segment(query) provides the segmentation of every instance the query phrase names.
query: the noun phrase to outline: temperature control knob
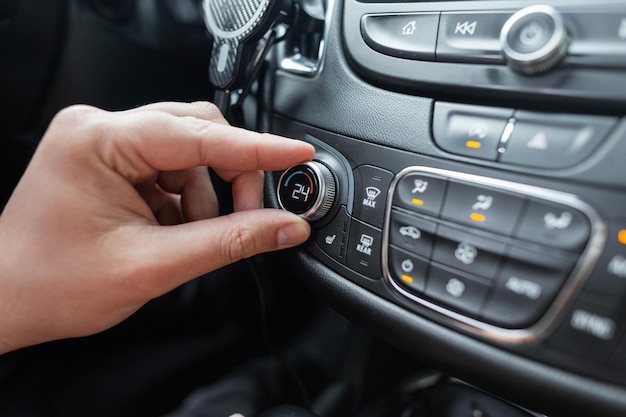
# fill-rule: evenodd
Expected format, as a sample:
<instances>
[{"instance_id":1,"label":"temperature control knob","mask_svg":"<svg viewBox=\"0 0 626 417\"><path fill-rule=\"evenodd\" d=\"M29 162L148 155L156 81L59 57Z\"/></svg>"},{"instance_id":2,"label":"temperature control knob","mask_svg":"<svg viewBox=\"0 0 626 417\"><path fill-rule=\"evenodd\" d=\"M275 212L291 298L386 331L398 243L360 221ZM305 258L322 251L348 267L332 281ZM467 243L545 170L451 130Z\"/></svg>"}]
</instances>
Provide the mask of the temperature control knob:
<instances>
[{"instance_id":1,"label":"temperature control knob","mask_svg":"<svg viewBox=\"0 0 626 417\"><path fill-rule=\"evenodd\" d=\"M330 169L323 164L315 161L312 161L292 166L281 175L278 185L278 200L281 207L286 210L292 212L309 221L313 221L318 220L328 213L332 206L336 195L336 181Z\"/></svg>"}]
</instances>

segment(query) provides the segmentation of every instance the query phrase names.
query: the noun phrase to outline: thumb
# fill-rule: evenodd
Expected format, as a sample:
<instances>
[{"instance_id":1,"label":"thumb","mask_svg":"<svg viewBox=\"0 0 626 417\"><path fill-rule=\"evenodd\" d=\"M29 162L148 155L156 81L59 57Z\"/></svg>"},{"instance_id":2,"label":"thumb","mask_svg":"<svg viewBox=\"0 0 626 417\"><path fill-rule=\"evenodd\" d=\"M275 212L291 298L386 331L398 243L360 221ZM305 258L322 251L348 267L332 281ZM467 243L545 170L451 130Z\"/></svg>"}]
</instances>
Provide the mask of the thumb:
<instances>
[{"instance_id":1,"label":"thumb","mask_svg":"<svg viewBox=\"0 0 626 417\"><path fill-rule=\"evenodd\" d=\"M310 226L305 220L289 212L276 209L260 209L237 212L224 216L167 227L153 227L150 245L144 245L144 253L149 257L148 262L151 271L159 275L152 278L158 282L149 283L160 295L198 276L237 261L257 254L291 247L302 243L307 240L310 234Z\"/></svg>"}]
</instances>

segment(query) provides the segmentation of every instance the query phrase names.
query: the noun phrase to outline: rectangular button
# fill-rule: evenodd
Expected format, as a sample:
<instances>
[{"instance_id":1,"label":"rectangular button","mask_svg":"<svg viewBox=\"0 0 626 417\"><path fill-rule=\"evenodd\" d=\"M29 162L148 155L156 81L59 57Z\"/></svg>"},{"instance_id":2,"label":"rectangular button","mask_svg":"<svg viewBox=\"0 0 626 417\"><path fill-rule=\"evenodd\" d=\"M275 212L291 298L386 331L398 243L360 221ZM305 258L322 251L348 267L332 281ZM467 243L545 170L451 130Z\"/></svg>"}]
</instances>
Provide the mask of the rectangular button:
<instances>
[{"instance_id":1,"label":"rectangular button","mask_svg":"<svg viewBox=\"0 0 626 417\"><path fill-rule=\"evenodd\" d=\"M439 34L437 42L436 57L438 61L466 62L477 63L503 63L499 38L502 26L512 14L511 12L477 12L473 13L463 12L458 13L442 13L440 22Z\"/></svg>"},{"instance_id":2,"label":"rectangular button","mask_svg":"<svg viewBox=\"0 0 626 417\"><path fill-rule=\"evenodd\" d=\"M504 235L509 235L513 230L523 203L523 197L484 187L472 186L465 183L450 181L446 198L442 212L442 217L448 220L495 232Z\"/></svg>"},{"instance_id":3,"label":"rectangular button","mask_svg":"<svg viewBox=\"0 0 626 417\"><path fill-rule=\"evenodd\" d=\"M394 248L389 248L389 260L388 264L391 277L394 281L412 293L419 293L424 292L426 280L426 274L428 266L428 262L424 259L420 258L401 250Z\"/></svg>"},{"instance_id":4,"label":"rectangular button","mask_svg":"<svg viewBox=\"0 0 626 417\"><path fill-rule=\"evenodd\" d=\"M388 171L372 166L366 165L362 165L353 170L355 181L355 192L354 217L376 227L381 228L384 216L386 198L390 184L393 179L392 173Z\"/></svg>"},{"instance_id":5,"label":"rectangular button","mask_svg":"<svg viewBox=\"0 0 626 417\"><path fill-rule=\"evenodd\" d=\"M473 278L468 275L461 275L456 272L437 266L431 264L426 288L426 295L436 301L440 302L449 306L456 310L473 316L477 316L487 295L490 286L476 277Z\"/></svg>"},{"instance_id":6,"label":"rectangular button","mask_svg":"<svg viewBox=\"0 0 626 417\"><path fill-rule=\"evenodd\" d=\"M543 201L530 200L526 206L520 223L513 236L532 242L543 244L558 248L570 250L580 250L586 243L590 234L590 224L586 216L573 208Z\"/></svg>"},{"instance_id":7,"label":"rectangular button","mask_svg":"<svg viewBox=\"0 0 626 417\"><path fill-rule=\"evenodd\" d=\"M495 161L498 156L498 147L507 123L512 116L514 110L503 108L493 108L478 106L453 104L442 102L436 102L433 117L433 133L436 144L443 149L451 153L477 158Z\"/></svg>"},{"instance_id":8,"label":"rectangular button","mask_svg":"<svg viewBox=\"0 0 626 417\"><path fill-rule=\"evenodd\" d=\"M597 65L621 67L626 66L626 26L626 11L622 5L611 11L587 10L580 12L563 13L563 18L567 26L571 38L567 56L565 59L568 63L584 65Z\"/></svg>"},{"instance_id":9,"label":"rectangular button","mask_svg":"<svg viewBox=\"0 0 626 417\"><path fill-rule=\"evenodd\" d=\"M380 230L353 219L351 223L348 243L347 260L347 266L356 271L368 277L377 279L382 276L380 263L381 253L381 232Z\"/></svg>"},{"instance_id":10,"label":"rectangular button","mask_svg":"<svg viewBox=\"0 0 626 417\"><path fill-rule=\"evenodd\" d=\"M396 187L394 195L393 204L402 207L418 212L438 217L441 208L445 193L447 180L443 177L429 174L419 173L409 173L401 178Z\"/></svg>"},{"instance_id":11,"label":"rectangular button","mask_svg":"<svg viewBox=\"0 0 626 417\"><path fill-rule=\"evenodd\" d=\"M390 243L416 254L429 258L433 247L436 224L417 217L408 215L395 210L391 214L390 237Z\"/></svg>"},{"instance_id":12,"label":"rectangular button","mask_svg":"<svg viewBox=\"0 0 626 417\"><path fill-rule=\"evenodd\" d=\"M433 257L434 260L448 266L468 272L477 275L481 277L490 278L494 277L502 255L504 253L505 245L499 242L466 233L444 226L439 226Z\"/></svg>"},{"instance_id":13,"label":"rectangular button","mask_svg":"<svg viewBox=\"0 0 626 417\"><path fill-rule=\"evenodd\" d=\"M431 13L409 14L396 14L364 15L361 20L361 32L364 40L369 47L381 53L395 57L426 60L435 60L435 49L439 19L439 13Z\"/></svg>"}]
</instances>

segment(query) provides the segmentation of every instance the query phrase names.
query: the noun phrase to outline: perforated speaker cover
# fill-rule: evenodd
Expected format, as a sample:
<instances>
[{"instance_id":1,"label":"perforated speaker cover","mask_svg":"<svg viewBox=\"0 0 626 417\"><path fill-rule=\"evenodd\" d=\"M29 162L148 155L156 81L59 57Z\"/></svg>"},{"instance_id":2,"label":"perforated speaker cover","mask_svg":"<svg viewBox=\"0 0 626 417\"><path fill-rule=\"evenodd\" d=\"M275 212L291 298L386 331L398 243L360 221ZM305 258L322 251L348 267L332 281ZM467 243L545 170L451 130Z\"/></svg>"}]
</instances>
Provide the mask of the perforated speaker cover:
<instances>
[{"instance_id":1,"label":"perforated speaker cover","mask_svg":"<svg viewBox=\"0 0 626 417\"><path fill-rule=\"evenodd\" d=\"M246 67L254 50L255 43L270 29L283 5L284 0L204 0L203 4L205 25L213 38L213 46L209 72L209 77L212 84L219 89L225 90L237 88L244 79Z\"/></svg>"}]
</instances>

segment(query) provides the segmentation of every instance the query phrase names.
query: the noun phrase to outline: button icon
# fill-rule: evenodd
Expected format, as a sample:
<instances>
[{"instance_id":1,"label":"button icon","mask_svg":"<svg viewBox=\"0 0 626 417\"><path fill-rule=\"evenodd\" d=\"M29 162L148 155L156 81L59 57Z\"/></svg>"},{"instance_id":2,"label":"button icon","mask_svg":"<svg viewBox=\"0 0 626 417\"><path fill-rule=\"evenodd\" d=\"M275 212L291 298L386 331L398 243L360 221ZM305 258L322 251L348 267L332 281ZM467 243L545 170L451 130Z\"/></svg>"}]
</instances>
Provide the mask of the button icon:
<instances>
[{"instance_id":1,"label":"button icon","mask_svg":"<svg viewBox=\"0 0 626 417\"><path fill-rule=\"evenodd\" d=\"M376 199L381 193L380 189L370 186L371 187L366 187L365 192L366 190L366 198L363 199L362 204L362 205L367 207L374 208L376 207Z\"/></svg>"},{"instance_id":2,"label":"button icon","mask_svg":"<svg viewBox=\"0 0 626 417\"><path fill-rule=\"evenodd\" d=\"M476 247L466 242L461 242L458 246L454 253L455 258L459 261L466 265L469 265L473 263L478 255L478 251Z\"/></svg>"},{"instance_id":3,"label":"button icon","mask_svg":"<svg viewBox=\"0 0 626 417\"><path fill-rule=\"evenodd\" d=\"M470 21L466 21L464 22L457 22L455 29L454 34L460 34L464 36L466 35L473 36L475 32L477 25L477 21L469 22Z\"/></svg>"},{"instance_id":4,"label":"button icon","mask_svg":"<svg viewBox=\"0 0 626 417\"><path fill-rule=\"evenodd\" d=\"M540 285L534 282L516 277L512 276L506 281L505 287L512 292L519 295L524 296L532 300L537 300L540 296L542 292Z\"/></svg>"},{"instance_id":5,"label":"button icon","mask_svg":"<svg viewBox=\"0 0 626 417\"><path fill-rule=\"evenodd\" d=\"M531 21L525 26L520 30L519 36L519 42L524 45L528 47L538 47L542 45L547 39L544 28L541 24L536 21Z\"/></svg>"},{"instance_id":6,"label":"button icon","mask_svg":"<svg viewBox=\"0 0 626 417\"><path fill-rule=\"evenodd\" d=\"M456 278L451 278L446 285L445 289L448 294L455 298L459 298L464 294L465 290L466 289L465 284Z\"/></svg>"},{"instance_id":7,"label":"button icon","mask_svg":"<svg viewBox=\"0 0 626 417\"><path fill-rule=\"evenodd\" d=\"M414 34L416 30L416 21L414 20L409 22L402 28L402 35L409 36Z\"/></svg>"},{"instance_id":8,"label":"button icon","mask_svg":"<svg viewBox=\"0 0 626 417\"><path fill-rule=\"evenodd\" d=\"M421 179L418 179L414 181L414 187L412 190L412 194L420 193L420 194L425 192L427 190L428 186L428 182Z\"/></svg>"},{"instance_id":9,"label":"button icon","mask_svg":"<svg viewBox=\"0 0 626 417\"><path fill-rule=\"evenodd\" d=\"M545 133L541 131L539 131L526 143L526 147L530 149L541 150L547 150L549 147L548 139Z\"/></svg>"},{"instance_id":10,"label":"button icon","mask_svg":"<svg viewBox=\"0 0 626 417\"><path fill-rule=\"evenodd\" d=\"M626 258L620 255L615 255L611 260L608 265L607 270L608 273L622 279L626 279Z\"/></svg>"},{"instance_id":11,"label":"button icon","mask_svg":"<svg viewBox=\"0 0 626 417\"><path fill-rule=\"evenodd\" d=\"M417 240L421 238L421 232L417 227L413 226L404 226L399 229L399 232L402 236L406 236L411 238L415 240Z\"/></svg>"},{"instance_id":12,"label":"button icon","mask_svg":"<svg viewBox=\"0 0 626 417\"><path fill-rule=\"evenodd\" d=\"M476 211L480 210L485 211L489 209L492 205L493 201L494 200L492 196L484 195L481 194L476 197L476 202L472 205L472 210Z\"/></svg>"},{"instance_id":13,"label":"button icon","mask_svg":"<svg viewBox=\"0 0 626 417\"><path fill-rule=\"evenodd\" d=\"M578 308L573 314L570 323L572 328L588 334L597 338L607 341L612 340L615 334L616 324L611 318L601 316Z\"/></svg>"},{"instance_id":14,"label":"button icon","mask_svg":"<svg viewBox=\"0 0 626 417\"><path fill-rule=\"evenodd\" d=\"M325 237L325 243L329 245L332 245L334 242L337 236L336 234L332 234L334 235L329 235Z\"/></svg>"},{"instance_id":15,"label":"button icon","mask_svg":"<svg viewBox=\"0 0 626 417\"><path fill-rule=\"evenodd\" d=\"M409 259L404 259L401 264L401 268L403 272L408 273L412 272L414 268L414 266L413 262Z\"/></svg>"},{"instance_id":16,"label":"button icon","mask_svg":"<svg viewBox=\"0 0 626 417\"><path fill-rule=\"evenodd\" d=\"M550 212L544 216L544 223L546 228L550 230L562 230L566 229L570 226L573 219L573 215L569 212L562 212L560 216L557 217L554 213Z\"/></svg>"},{"instance_id":17,"label":"button icon","mask_svg":"<svg viewBox=\"0 0 626 417\"><path fill-rule=\"evenodd\" d=\"M356 250L361 253L371 256L372 252L372 248L371 247L374 241L374 237L364 234L362 234L360 238L360 243L356 245Z\"/></svg>"}]
</instances>

